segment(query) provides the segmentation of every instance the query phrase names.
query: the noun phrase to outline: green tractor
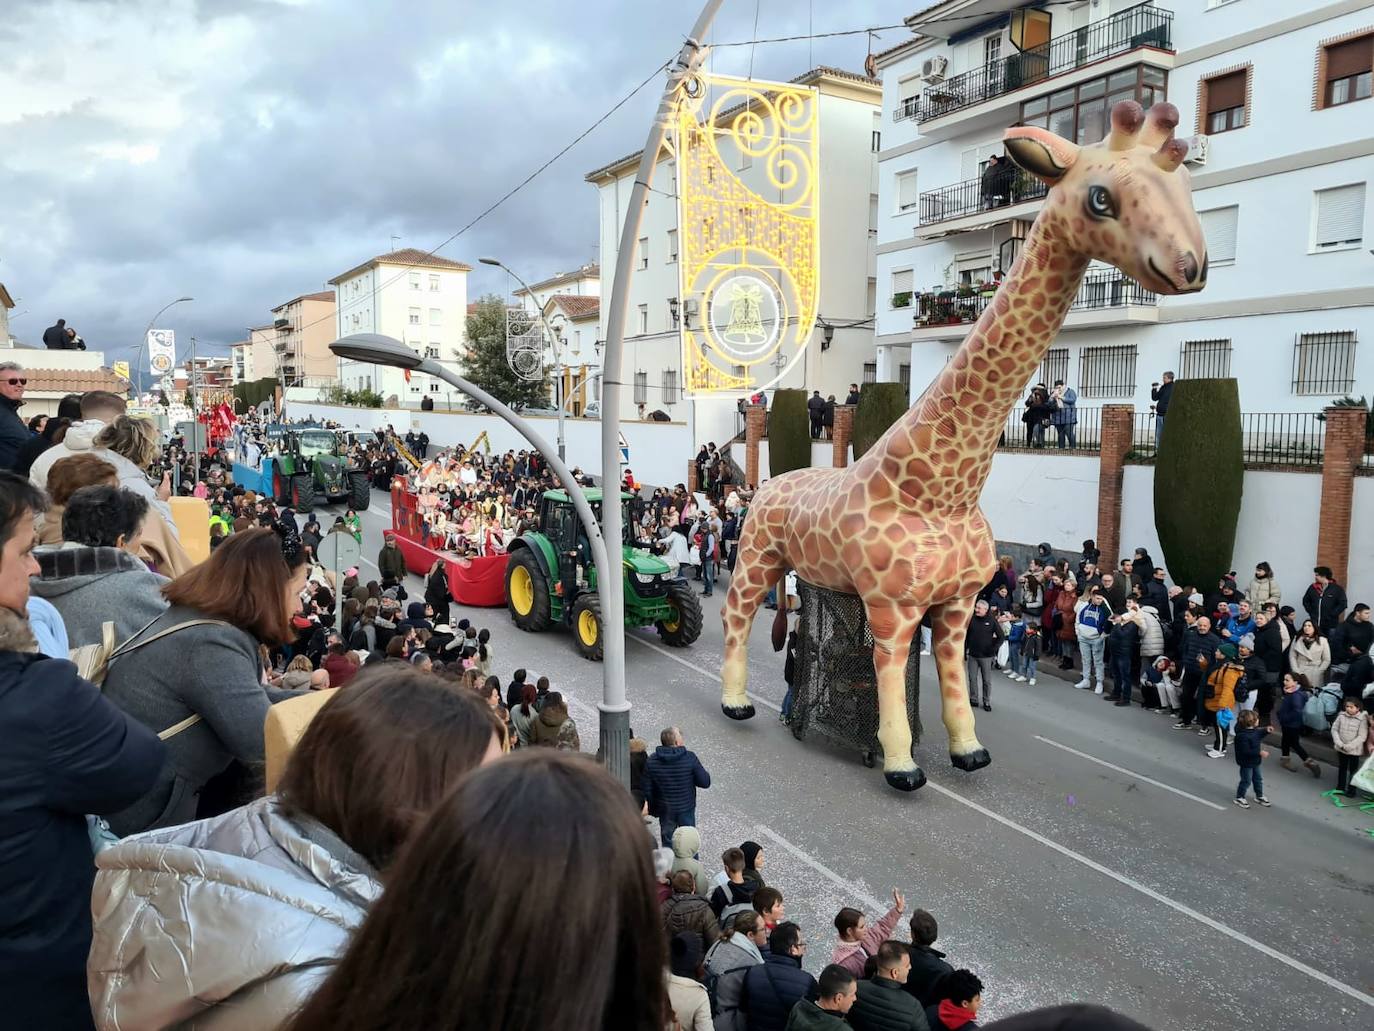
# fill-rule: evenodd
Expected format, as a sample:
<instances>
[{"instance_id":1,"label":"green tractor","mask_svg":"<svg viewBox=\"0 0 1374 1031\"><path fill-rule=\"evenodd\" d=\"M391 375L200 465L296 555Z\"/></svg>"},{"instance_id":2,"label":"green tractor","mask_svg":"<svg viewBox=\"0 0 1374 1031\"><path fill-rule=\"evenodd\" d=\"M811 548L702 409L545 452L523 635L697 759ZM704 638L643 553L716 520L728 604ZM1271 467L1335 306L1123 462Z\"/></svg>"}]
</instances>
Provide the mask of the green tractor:
<instances>
[{"instance_id":1,"label":"green tractor","mask_svg":"<svg viewBox=\"0 0 1374 1031\"><path fill-rule=\"evenodd\" d=\"M280 504L286 504L298 511L309 511L318 502L326 499L329 503L344 501L355 510L366 510L370 504L371 485L365 471L349 463L344 447L335 431L321 428L296 428L286 427L277 439L272 464L272 494Z\"/></svg>"},{"instance_id":2,"label":"green tractor","mask_svg":"<svg viewBox=\"0 0 1374 1031\"><path fill-rule=\"evenodd\" d=\"M513 621L522 631L539 632L556 622L570 626L577 649L583 657L599 661L603 656L603 624L597 588L597 575L582 525L566 491L546 491L541 504L539 529L522 535L510 544L506 578L507 605ZM621 547L624 579L624 626L630 627L654 626L665 645L684 648L697 640L702 630L702 612L697 595L669 563L628 542L632 522L625 511L626 536ZM587 489L586 496L599 519L602 498L600 489ZM621 494L622 510L628 509L630 494Z\"/></svg>"}]
</instances>

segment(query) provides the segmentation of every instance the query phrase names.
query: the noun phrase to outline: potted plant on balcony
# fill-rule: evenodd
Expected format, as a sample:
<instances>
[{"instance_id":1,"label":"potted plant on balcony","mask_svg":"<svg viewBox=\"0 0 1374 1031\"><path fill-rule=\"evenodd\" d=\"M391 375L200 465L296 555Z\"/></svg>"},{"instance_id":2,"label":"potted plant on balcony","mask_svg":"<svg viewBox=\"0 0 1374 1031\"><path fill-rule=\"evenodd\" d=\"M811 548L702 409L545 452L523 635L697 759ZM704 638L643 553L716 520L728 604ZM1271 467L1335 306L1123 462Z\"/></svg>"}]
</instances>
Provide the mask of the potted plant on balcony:
<instances>
[{"instance_id":1,"label":"potted plant on balcony","mask_svg":"<svg viewBox=\"0 0 1374 1031\"><path fill-rule=\"evenodd\" d=\"M893 294L890 305L894 308L905 308L910 307L912 298L912 291L903 291Z\"/></svg>"},{"instance_id":2,"label":"potted plant on balcony","mask_svg":"<svg viewBox=\"0 0 1374 1031\"><path fill-rule=\"evenodd\" d=\"M975 289L973 285L961 283L957 288L956 295L960 298L966 298L975 296Z\"/></svg>"}]
</instances>

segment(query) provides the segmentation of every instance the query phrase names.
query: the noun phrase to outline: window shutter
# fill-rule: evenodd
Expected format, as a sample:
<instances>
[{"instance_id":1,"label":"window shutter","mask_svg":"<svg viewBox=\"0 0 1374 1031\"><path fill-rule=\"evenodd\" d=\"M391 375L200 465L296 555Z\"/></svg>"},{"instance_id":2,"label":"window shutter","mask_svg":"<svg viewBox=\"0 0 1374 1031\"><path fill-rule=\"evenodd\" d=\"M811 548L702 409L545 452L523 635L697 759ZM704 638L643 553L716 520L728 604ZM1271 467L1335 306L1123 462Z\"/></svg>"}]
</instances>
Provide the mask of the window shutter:
<instances>
[{"instance_id":1,"label":"window shutter","mask_svg":"<svg viewBox=\"0 0 1374 1031\"><path fill-rule=\"evenodd\" d=\"M979 147L973 147L963 151L961 155L961 181L966 181L978 177Z\"/></svg>"},{"instance_id":2,"label":"window shutter","mask_svg":"<svg viewBox=\"0 0 1374 1031\"><path fill-rule=\"evenodd\" d=\"M1236 107L1243 107L1245 103L1247 73L1243 70L1206 81L1208 114Z\"/></svg>"},{"instance_id":3,"label":"window shutter","mask_svg":"<svg viewBox=\"0 0 1374 1031\"><path fill-rule=\"evenodd\" d=\"M1326 247L1359 242L1363 236L1365 193L1365 183L1359 183L1327 190L1317 191L1318 205L1315 243L1317 247Z\"/></svg>"},{"instance_id":4,"label":"window shutter","mask_svg":"<svg viewBox=\"0 0 1374 1031\"><path fill-rule=\"evenodd\" d=\"M1370 35L1328 47L1326 53L1326 76L1328 81L1368 72L1374 67L1374 35Z\"/></svg>"},{"instance_id":5,"label":"window shutter","mask_svg":"<svg viewBox=\"0 0 1374 1031\"><path fill-rule=\"evenodd\" d=\"M894 295L900 293L913 291L913 270L906 270L894 272L892 278L892 291Z\"/></svg>"},{"instance_id":6,"label":"window shutter","mask_svg":"<svg viewBox=\"0 0 1374 1031\"><path fill-rule=\"evenodd\" d=\"M901 101L906 101L918 97L921 91L922 81L918 75L899 81L899 97Z\"/></svg>"},{"instance_id":7,"label":"window shutter","mask_svg":"<svg viewBox=\"0 0 1374 1031\"><path fill-rule=\"evenodd\" d=\"M1209 260L1213 263L1223 261L1233 261L1236 256L1236 243L1238 212L1237 205L1198 213L1207 243Z\"/></svg>"},{"instance_id":8,"label":"window shutter","mask_svg":"<svg viewBox=\"0 0 1374 1031\"><path fill-rule=\"evenodd\" d=\"M899 173L897 177L898 191L898 200L899 208L903 210L915 207L918 201L916 172L912 171Z\"/></svg>"}]
</instances>

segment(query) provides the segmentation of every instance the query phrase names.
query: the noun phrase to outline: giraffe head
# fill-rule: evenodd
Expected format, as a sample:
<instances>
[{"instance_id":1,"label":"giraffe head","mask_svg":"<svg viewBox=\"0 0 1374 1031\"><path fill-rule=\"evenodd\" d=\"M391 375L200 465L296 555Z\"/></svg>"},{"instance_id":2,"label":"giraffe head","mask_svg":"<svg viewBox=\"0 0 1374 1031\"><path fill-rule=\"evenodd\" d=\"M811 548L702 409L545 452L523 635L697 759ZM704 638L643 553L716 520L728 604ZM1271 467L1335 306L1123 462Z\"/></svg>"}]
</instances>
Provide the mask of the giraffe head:
<instances>
[{"instance_id":1,"label":"giraffe head","mask_svg":"<svg viewBox=\"0 0 1374 1031\"><path fill-rule=\"evenodd\" d=\"M1136 101L1124 101L1113 106L1111 133L1099 144L1078 146L1038 127L1013 127L1004 134L1007 152L1015 163L1051 186L1041 217L1055 220L1056 236L1072 249L1094 259L1111 263L1151 291L1171 295L1199 291L1205 286L1208 268L1205 239L1192 202L1189 172L1182 165L1188 144L1173 137L1180 116L1171 103L1153 104L1147 116Z\"/></svg>"}]
</instances>

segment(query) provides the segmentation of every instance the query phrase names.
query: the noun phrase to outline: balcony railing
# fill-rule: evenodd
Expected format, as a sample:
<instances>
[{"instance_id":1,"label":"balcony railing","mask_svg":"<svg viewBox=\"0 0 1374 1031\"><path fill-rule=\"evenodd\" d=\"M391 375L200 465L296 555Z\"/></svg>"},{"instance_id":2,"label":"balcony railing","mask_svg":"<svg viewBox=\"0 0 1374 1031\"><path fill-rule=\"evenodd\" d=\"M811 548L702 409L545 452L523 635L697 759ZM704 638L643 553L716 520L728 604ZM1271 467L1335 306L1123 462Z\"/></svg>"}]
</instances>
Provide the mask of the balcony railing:
<instances>
[{"instance_id":1,"label":"balcony railing","mask_svg":"<svg viewBox=\"0 0 1374 1031\"><path fill-rule=\"evenodd\" d=\"M1142 47L1171 51L1173 13L1144 3L1052 39L1037 47L1021 51L927 87L921 97L904 101L894 112L894 121L911 118L921 121L933 119L1019 90L1061 73Z\"/></svg>"},{"instance_id":2,"label":"balcony railing","mask_svg":"<svg viewBox=\"0 0 1374 1031\"><path fill-rule=\"evenodd\" d=\"M1045 197L1049 191L1046 183L1021 170L1009 168L1002 180L988 183L986 193L981 176L920 194L918 219L919 225L929 225Z\"/></svg>"},{"instance_id":3,"label":"balcony railing","mask_svg":"<svg viewBox=\"0 0 1374 1031\"><path fill-rule=\"evenodd\" d=\"M916 328L975 322L981 315L996 294L996 288L972 286L946 291L924 293L917 296ZM1156 305L1158 296L1117 271L1111 270L1086 274L1069 311L1090 311L1140 305Z\"/></svg>"}]
</instances>

